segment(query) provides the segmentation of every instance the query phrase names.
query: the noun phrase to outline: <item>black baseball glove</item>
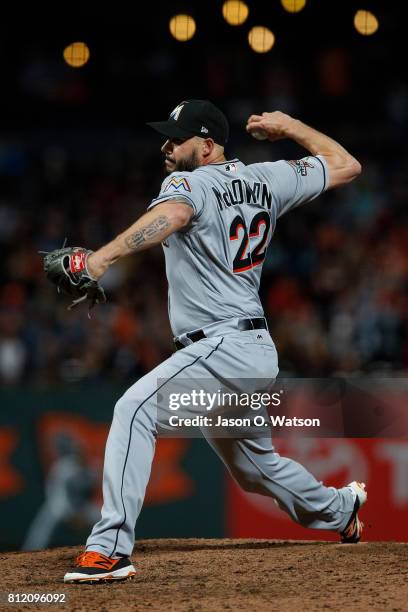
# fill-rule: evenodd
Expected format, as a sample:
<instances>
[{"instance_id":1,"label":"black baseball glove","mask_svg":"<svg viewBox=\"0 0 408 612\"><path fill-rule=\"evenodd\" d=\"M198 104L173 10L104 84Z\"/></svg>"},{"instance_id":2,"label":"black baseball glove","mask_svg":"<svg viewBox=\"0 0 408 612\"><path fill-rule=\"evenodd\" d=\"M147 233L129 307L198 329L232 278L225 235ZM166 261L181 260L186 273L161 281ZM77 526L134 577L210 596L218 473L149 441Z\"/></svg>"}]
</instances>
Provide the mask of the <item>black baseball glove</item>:
<instances>
[{"instance_id":1,"label":"black baseball glove","mask_svg":"<svg viewBox=\"0 0 408 612\"><path fill-rule=\"evenodd\" d=\"M48 279L57 286L57 290L71 297L73 301L68 308L69 310L81 302L88 301L90 310L95 304L106 303L106 298L105 293L102 287L97 280L91 277L87 267L87 259L93 251L78 247L65 247L45 254L44 261L44 270Z\"/></svg>"}]
</instances>

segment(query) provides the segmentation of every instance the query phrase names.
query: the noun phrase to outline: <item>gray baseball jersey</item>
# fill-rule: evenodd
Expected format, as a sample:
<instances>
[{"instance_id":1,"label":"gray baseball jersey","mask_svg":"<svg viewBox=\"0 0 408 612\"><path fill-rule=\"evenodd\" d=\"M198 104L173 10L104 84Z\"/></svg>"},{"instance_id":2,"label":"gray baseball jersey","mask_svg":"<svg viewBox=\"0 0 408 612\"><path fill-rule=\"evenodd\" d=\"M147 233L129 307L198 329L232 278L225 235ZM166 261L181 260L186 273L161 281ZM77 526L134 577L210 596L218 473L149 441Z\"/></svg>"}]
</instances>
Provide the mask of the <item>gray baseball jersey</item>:
<instances>
[{"instance_id":1,"label":"gray baseball jersey","mask_svg":"<svg viewBox=\"0 0 408 612\"><path fill-rule=\"evenodd\" d=\"M265 257L266 250L274 232L277 218L303 202L311 200L324 191L327 185L327 171L325 158L318 156L299 160L244 164L237 159L200 167L192 172L174 172L164 180L159 196L151 202L149 209L167 200L185 201L194 208L193 222L187 231L174 233L163 244L169 288L169 316L172 329L175 336L197 329L219 321L236 317L263 317L263 311L258 294L262 267Z\"/></svg>"}]
</instances>

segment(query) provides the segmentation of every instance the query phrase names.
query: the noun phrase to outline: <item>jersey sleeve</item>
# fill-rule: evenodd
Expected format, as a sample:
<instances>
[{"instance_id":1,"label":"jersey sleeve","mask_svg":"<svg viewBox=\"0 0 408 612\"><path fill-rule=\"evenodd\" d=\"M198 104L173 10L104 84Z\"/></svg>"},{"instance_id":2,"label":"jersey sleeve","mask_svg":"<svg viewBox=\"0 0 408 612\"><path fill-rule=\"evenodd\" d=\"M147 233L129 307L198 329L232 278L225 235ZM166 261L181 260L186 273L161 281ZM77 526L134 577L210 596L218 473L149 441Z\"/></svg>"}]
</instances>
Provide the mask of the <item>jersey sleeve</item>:
<instances>
[{"instance_id":1,"label":"jersey sleeve","mask_svg":"<svg viewBox=\"0 0 408 612\"><path fill-rule=\"evenodd\" d=\"M272 189L274 203L276 207L276 214L277 218L299 205L314 199L328 188L328 170L326 160L321 156L309 156L298 160L282 160L275 162L267 162L255 164L263 179L268 182Z\"/></svg>"},{"instance_id":2,"label":"jersey sleeve","mask_svg":"<svg viewBox=\"0 0 408 612\"><path fill-rule=\"evenodd\" d=\"M170 175L163 181L159 195L153 199L148 208L148 210L163 202L168 200L183 201L191 205L194 211L194 220L198 219L202 212L204 207L204 190L199 180L190 172L175 172Z\"/></svg>"}]
</instances>

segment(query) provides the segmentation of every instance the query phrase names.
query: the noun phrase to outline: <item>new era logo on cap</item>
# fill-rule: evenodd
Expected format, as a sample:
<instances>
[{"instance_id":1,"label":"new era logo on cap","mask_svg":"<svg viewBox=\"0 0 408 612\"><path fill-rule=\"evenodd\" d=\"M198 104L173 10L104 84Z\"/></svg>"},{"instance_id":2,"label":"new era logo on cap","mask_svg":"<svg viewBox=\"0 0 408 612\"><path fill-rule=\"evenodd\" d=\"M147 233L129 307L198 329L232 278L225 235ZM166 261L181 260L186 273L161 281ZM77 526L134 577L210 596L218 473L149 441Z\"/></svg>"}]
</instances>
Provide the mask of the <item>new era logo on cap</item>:
<instances>
[{"instance_id":1,"label":"new era logo on cap","mask_svg":"<svg viewBox=\"0 0 408 612\"><path fill-rule=\"evenodd\" d=\"M204 126L202 126L200 131L202 132L200 133L208 133L208 129Z\"/></svg>"}]
</instances>

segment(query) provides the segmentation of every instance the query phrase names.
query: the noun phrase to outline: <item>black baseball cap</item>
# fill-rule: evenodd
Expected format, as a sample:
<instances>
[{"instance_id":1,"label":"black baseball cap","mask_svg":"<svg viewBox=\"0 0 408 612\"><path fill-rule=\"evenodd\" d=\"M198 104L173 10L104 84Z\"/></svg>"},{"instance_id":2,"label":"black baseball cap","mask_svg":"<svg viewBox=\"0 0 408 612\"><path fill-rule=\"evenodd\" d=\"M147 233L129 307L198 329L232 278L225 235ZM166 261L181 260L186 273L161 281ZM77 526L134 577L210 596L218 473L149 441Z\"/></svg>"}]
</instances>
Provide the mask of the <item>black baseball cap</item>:
<instances>
[{"instance_id":1,"label":"black baseball cap","mask_svg":"<svg viewBox=\"0 0 408 612\"><path fill-rule=\"evenodd\" d=\"M151 127L168 138L189 138L193 136L200 136L204 138L211 138L218 144L224 146L228 140L229 130L229 126L228 121L224 113L211 102L207 100L187 100L180 103L171 113L167 121L152 122L146 123Z\"/></svg>"}]
</instances>

